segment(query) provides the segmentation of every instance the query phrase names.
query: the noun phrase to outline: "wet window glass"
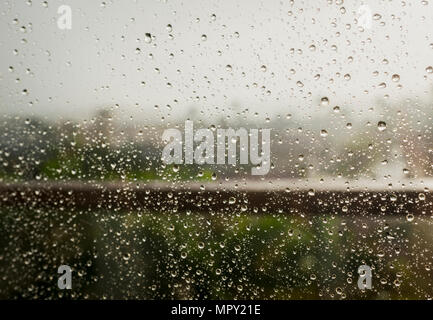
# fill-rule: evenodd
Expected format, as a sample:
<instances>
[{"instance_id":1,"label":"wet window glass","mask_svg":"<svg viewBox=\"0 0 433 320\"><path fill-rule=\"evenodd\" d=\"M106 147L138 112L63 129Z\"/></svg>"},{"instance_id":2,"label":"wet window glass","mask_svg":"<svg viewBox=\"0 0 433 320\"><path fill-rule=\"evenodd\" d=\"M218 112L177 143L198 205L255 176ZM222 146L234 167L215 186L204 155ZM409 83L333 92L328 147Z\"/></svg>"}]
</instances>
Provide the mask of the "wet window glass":
<instances>
[{"instance_id":1,"label":"wet window glass","mask_svg":"<svg viewBox=\"0 0 433 320\"><path fill-rule=\"evenodd\" d=\"M163 0L141 1L69 1L3 0L0 5L0 299L432 299L432 271L433 105L433 1L256 1L183 1Z\"/></svg>"}]
</instances>

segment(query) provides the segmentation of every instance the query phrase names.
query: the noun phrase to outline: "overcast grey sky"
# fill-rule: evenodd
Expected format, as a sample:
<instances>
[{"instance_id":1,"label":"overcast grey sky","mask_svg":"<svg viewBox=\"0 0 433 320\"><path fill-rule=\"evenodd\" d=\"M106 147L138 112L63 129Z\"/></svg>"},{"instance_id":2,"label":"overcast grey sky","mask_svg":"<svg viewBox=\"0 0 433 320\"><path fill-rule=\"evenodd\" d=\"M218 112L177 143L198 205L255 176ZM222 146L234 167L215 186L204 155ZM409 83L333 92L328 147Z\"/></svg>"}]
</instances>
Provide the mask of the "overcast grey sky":
<instances>
[{"instance_id":1,"label":"overcast grey sky","mask_svg":"<svg viewBox=\"0 0 433 320\"><path fill-rule=\"evenodd\" d=\"M290 113L308 117L322 96L329 97L331 105L347 106L357 110L366 110L383 98L401 102L403 98L427 100L431 95L433 75L425 69L433 64L433 1L279 1L275 0L207 1L199 0L177 1L132 0L100 1L87 0L61 1L41 1L9 0L0 3L0 112L37 115L52 118L86 118L93 114L96 108L118 106L115 111L119 118L132 118L138 121L158 121L163 117L170 120L185 117L193 104L207 119L231 113L232 104L238 105L238 111L246 108L264 118L269 115ZM72 30L59 30L57 9L62 3L72 7ZM368 5L373 16L371 28L360 29L356 22L360 5ZM153 36L151 44L145 41L146 32ZM399 82L391 80L394 73L400 76Z\"/></svg>"}]
</instances>

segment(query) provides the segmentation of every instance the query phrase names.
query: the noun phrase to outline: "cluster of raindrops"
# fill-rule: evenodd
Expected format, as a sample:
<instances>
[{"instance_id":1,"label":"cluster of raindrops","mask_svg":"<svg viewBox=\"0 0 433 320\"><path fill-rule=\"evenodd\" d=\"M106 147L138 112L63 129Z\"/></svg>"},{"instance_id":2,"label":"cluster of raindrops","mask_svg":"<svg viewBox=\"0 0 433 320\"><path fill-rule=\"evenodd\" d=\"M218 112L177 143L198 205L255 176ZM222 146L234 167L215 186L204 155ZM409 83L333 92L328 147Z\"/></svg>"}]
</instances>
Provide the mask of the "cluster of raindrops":
<instances>
[{"instance_id":1,"label":"cluster of raindrops","mask_svg":"<svg viewBox=\"0 0 433 320\"><path fill-rule=\"evenodd\" d=\"M371 4L361 17L357 6L342 0L266 3L259 1L233 7L218 2L206 9L172 1L142 2L101 1L98 5L73 4L73 30L59 31L53 17L47 18L55 5L50 1L26 1L22 4L5 2L0 23L8 35L0 44L3 59L0 65L0 100L4 111L0 116L0 299L313 299L433 299L432 254L433 125L431 52L432 3L427 1ZM62 291L55 286L58 265L69 264L74 271L73 291ZM373 273L373 290L358 290L358 266L369 265ZM180 154L181 161L164 161L162 155L167 145ZM207 131L206 142L186 133L187 120L194 121L194 133ZM270 169L266 175L252 175L255 157ZM195 162L205 152L224 162L211 161ZM263 141L257 150L251 142L256 129ZM269 146L263 143L264 129L271 129ZM167 131L181 133L170 141L163 139ZM272 151L266 160L266 146ZM415 32L426 32L413 39Z\"/></svg>"}]
</instances>

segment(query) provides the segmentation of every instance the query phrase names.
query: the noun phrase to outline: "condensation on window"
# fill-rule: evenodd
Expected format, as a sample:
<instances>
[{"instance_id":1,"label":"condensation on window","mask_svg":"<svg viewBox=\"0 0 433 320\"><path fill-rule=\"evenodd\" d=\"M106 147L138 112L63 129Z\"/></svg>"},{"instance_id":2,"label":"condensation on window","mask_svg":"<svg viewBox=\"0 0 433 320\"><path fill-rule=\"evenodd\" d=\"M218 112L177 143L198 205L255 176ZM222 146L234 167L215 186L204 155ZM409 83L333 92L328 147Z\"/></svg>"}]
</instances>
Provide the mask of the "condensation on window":
<instances>
[{"instance_id":1,"label":"condensation on window","mask_svg":"<svg viewBox=\"0 0 433 320\"><path fill-rule=\"evenodd\" d=\"M258 1L159 0L145 1L77 1L72 2L23 0L0 3L0 252L0 299L432 299L432 255L433 121L433 1Z\"/></svg>"}]
</instances>

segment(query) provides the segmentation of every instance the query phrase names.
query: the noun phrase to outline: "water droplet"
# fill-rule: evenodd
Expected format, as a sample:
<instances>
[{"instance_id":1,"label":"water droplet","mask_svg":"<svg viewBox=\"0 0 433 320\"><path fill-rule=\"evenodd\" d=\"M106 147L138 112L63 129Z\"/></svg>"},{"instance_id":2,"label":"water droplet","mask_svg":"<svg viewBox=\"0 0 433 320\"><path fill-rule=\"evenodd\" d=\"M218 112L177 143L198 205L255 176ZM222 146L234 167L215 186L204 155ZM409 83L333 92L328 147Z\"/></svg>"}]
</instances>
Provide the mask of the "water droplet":
<instances>
[{"instance_id":1,"label":"water droplet","mask_svg":"<svg viewBox=\"0 0 433 320\"><path fill-rule=\"evenodd\" d=\"M324 129L323 128L320 132L320 135L323 137L327 137L328 136L328 132Z\"/></svg>"},{"instance_id":2,"label":"water droplet","mask_svg":"<svg viewBox=\"0 0 433 320\"><path fill-rule=\"evenodd\" d=\"M152 35L149 33L145 33L145 36L144 41L147 43L151 43L152 41Z\"/></svg>"},{"instance_id":3,"label":"water droplet","mask_svg":"<svg viewBox=\"0 0 433 320\"><path fill-rule=\"evenodd\" d=\"M383 121L379 121L377 125L379 131L383 131L385 130L387 126L385 122Z\"/></svg>"},{"instance_id":4,"label":"water droplet","mask_svg":"<svg viewBox=\"0 0 433 320\"><path fill-rule=\"evenodd\" d=\"M321 100L321 106L328 106L329 104L329 99L326 97L322 97Z\"/></svg>"}]
</instances>

